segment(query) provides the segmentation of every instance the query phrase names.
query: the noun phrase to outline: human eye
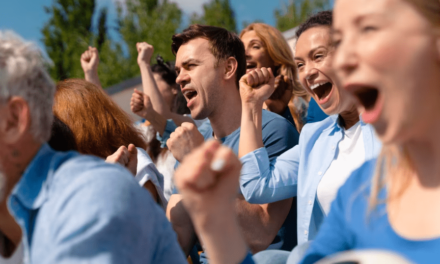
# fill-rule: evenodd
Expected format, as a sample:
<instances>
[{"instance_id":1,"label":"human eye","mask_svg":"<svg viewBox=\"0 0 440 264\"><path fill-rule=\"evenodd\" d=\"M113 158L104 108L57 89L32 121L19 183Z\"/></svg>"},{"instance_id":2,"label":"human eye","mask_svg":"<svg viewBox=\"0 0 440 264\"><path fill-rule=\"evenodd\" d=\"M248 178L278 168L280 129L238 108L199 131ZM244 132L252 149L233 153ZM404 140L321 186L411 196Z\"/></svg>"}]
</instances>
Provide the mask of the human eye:
<instances>
[{"instance_id":1,"label":"human eye","mask_svg":"<svg viewBox=\"0 0 440 264\"><path fill-rule=\"evenodd\" d=\"M298 69L302 68L304 65L305 64L301 62L297 62L296 65Z\"/></svg>"},{"instance_id":2,"label":"human eye","mask_svg":"<svg viewBox=\"0 0 440 264\"><path fill-rule=\"evenodd\" d=\"M366 25L361 27L361 32L363 33L367 33L372 32L377 30L377 27L370 25Z\"/></svg>"}]
</instances>

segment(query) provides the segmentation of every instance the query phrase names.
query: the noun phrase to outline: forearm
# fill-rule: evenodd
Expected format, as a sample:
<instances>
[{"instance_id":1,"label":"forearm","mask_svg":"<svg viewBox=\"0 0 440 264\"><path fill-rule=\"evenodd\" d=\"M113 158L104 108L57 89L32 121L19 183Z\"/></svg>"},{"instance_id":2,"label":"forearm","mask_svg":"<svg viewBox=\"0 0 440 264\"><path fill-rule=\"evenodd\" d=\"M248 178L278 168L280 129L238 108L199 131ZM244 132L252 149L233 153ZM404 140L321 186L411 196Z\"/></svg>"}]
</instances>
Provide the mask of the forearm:
<instances>
[{"instance_id":1,"label":"forearm","mask_svg":"<svg viewBox=\"0 0 440 264\"><path fill-rule=\"evenodd\" d=\"M182 249L186 256L188 256L195 243L197 239L191 219L189 215L183 205L182 200L182 196L178 194L173 194L170 198L167 208L166 213L167 217L171 223L173 228L177 235L179 243Z\"/></svg>"},{"instance_id":2,"label":"forearm","mask_svg":"<svg viewBox=\"0 0 440 264\"><path fill-rule=\"evenodd\" d=\"M262 204L275 202L293 197L297 194L298 173L299 155L298 156L299 146L295 147L287 151L270 162L267 150L263 147L244 156L240 159L243 164L240 177L240 188L246 200L251 203Z\"/></svg>"},{"instance_id":3,"label":"forearm","mask_svg":"<svg viewBox=\"0 0 440 264\"><path fill-rule=\"evenodd\" d=\"M184 122L189 122L195 124L194 120L191 118L187 116L181 115L176 113L170 112L169 117L170 115L170 119L172 119L177 126L179 126Z\"/></svg>"},{"instance_id":4,"label":"forearm","mask_svg":"<svg viewBox=\"0 0 440 264\"><path fill-rule=\"evenodd\" d=\"M243 103L242 111L241 130L241 134L247 136L240 137L239 150L239 157L246 155L246 154L264 146L262 139L262 105L255 105L251 106Z\"/></svg>"},{"instance_id":5,"label":"forearm","mask_svg":"<svg viewBox=\"0 0 440 264\"><path fill-rule=\"evenodd\" d=\"M253 254L266 249L271 243L282 226L290 210L292 203L292 199L288 199L274 203L260 205L247 203L241 195L237 200L236 205L236 209L237 211L239 224L243 235Z\"/></svg>"},{"instance_id":6,"label":"forearm","mask_svg":"<svg viewBox=\"0 0 440 264\"><path fill-rule=\"evenodd\" d=\"M203 216L193 216L195 227L200 240L209 258L211 263L217 264L222 263L241 263L247 254L247 246L236 216L233 204L230 207L222 209L217 207L217 214L207 214Z\"/></svg>"},{"instance_id":7,"label":"forearm","mask_svg":"<svg viewBox=\"0 0 440 264\"><path fill-rule=\"evenodd\" d=\"M86 71L84 72L85 78L85 80L101 88L102 86L100 81L99 78L97 71Z\"/></svg>"}]
</instances>

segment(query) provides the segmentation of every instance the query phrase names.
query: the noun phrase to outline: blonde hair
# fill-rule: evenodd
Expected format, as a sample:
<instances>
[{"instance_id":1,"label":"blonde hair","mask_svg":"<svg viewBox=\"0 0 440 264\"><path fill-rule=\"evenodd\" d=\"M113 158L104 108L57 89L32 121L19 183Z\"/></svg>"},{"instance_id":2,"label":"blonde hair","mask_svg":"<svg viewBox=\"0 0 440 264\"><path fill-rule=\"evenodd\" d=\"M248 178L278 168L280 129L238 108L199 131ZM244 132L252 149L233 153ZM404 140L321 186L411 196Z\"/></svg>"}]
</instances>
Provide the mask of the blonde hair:
<instances>
[{"instance_id":1,"label":"blonde hair","mask_svg":"<svg viewBox=\"0 0 440 264\"><path fill-rule=\"evenodd\" d=\"M306 91L299 82L296 65L295 65L292 51L287 42L279 30L269 25L261 23L252 23L242 30L240 34L240 39L246 33L253 30L261 40L270 57L274 62L276 66L280 66L279 72L273 74L277 75L281 74L288 77L292 82L293 90L292 97L296 97L296 101L294 105L291 104L292 100L289 104L289 107L297 125L298 130L299 132L303 125L302 118L304 107L307 108L307 103L308 95Z\"/></svg>"},{"instance_id":2,"label":"blonde hair","mask_svg":"<svg viewBox=\"0 0 440 264\"><path fill-rule=\"evenodd\" d=\"M406 149L395 144L384 145L378 159L374 176L372 180L368 211L371 212L379 203L384 202L386 203L392 199L398 198L405 190L409 182L410 174L414 172L414 165ZM440 0L404 0L415 7L436 29L440 28ZM379 201L378 196L381 190L387 186L391 181L394 184L400 183L398 186L393 186L394 193L388 194L385 201ZM394 180L394 177L399 177L403 180L399 181Z\"/></svg>"}]
</instances>

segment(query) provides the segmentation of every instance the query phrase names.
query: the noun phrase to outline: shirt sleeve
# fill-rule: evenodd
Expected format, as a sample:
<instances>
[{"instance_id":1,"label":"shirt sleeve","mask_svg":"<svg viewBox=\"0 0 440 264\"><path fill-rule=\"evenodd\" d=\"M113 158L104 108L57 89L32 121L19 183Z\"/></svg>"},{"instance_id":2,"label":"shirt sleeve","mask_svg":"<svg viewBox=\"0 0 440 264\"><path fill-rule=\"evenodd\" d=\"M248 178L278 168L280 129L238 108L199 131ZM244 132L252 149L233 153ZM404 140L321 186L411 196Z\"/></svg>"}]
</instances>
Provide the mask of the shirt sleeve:
<instances>
[{"instance_id":1,"label":"shirt sleeve","mask_svg":"<svg viewBox=\"0 0 440 264\"><path fill-rule=\"evenodd\" d=\"M82 262L93 263L185 263L185 258L177 242L177 238L165 216L163 210L158 207L146 190L140 188L129 173L113 164L111 167L91 170L81 175L76 175L71 185L66 188L61 195L58 195L56 203L52 207L49 218L44 221L50 221L51 235L50 242L44 255L40 257L41 263L78 263Z\"/></svg>"},{"instance_id":2,"label":"shirt sleeve","mask_svg":"<svg viewBox=\"0 0 440 264\"><path fill-rule=\"evenodd\" d=\"M263 139L263 143L267 151L270 161L274 160L278 156L297 145L299 141L299 134L295 127L289 122L284 118L275 118L264 125L262 132Z\"/></svg>"},{"instance_id":3,"label":"shirt sleeve","mask_svg":"<svg viewBox=\"0 0 440 264\"><path fill-rule=\"evenodd\" d=\"M290 198L297 195L298 174L299 162L299 146L296 146L270 161L266 148L261 148L247 154L241 158L242 168L240 179L240 187L244 197L248 202L260 204L270 203Z\"/></svg>"},{"instance_id":4,"label":"shirt sleeve","mask_svg":"<svg viewBox=\"0 0 440 264\"><path fill-rule=\"evenodd\" d=\"M168 119L166 123L166 126L162 136L158 135L160 134L158 132L156 136L157 140L161 143L161 148L165 148L166 147L166 143L169 138L171 133L174 132L177 127L177 126L172 119Z\"/></svg>"},{"instance_id":5,"label":"shirt sleeve","mask_svg":"<svg viewBox=\"0 0 440 264\"><path fill-rule=\"evenodd\" d=\"M346 220L347 208L347 201L349 201L355 191L359 190L359 186L352 186L350 178L340 189L336 198L333 202L328 216L325 219L319 230L318 234L308 249L304 258L300 263L303 264L311 264L316 262L321 259L338 252L349 250L352 246L353 242L353 236L350 231L349 224ZM359 176L358 174L353 176ZM352 174L351 178L353 178Z\"/></svg>"}]
</instances>

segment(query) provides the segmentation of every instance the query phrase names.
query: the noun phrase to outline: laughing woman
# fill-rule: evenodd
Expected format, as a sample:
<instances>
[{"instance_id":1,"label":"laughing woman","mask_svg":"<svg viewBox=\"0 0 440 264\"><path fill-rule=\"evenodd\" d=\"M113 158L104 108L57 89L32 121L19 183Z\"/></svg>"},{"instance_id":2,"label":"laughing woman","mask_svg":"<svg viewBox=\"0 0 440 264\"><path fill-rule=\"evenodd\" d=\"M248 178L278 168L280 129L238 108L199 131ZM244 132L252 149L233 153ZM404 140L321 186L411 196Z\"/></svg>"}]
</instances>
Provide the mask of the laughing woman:
<instances>
[{"instance_id":1,"label":"laughing woman","mask_svg":"<svg viewBox=\"0 0 440 264\"><path fill-rule=\"evenodd\" d=\"M334 49L330 40L330 30L332 22L332 12L326 11L312 16L303 24L299 28L297 32L298 39L295 54L295 61L298 68L299 78L304 88L330 117L320 122L305 125L300 136L299 144L270 162L265 148L262 143L261 128L261 106L271 90L253 89L241 83L240 89L243 106L241 130L246 137L240 137L239 154L243 163L242 174L240 178L241 190L247 201L254 203L269 203L297 196L298 202L298 244L302 244L314 238L322 221L329 212L331 203L336 196L338 188L343 184L350 174L367 160L376 157L380 149L380 144L376 139L371 126L366 124L359 119L359 113L355 106L355 102L336 84L331 65ZM254 71L247 74L255 80L264 75L263 71Z\"/></svg>"},{"instance_id":2,"label":"laughing woman","mask_svg":"<svg viewBox=\"0 0 440 264\"><path fill-rule=\"evenodd\" d=\"M280 31L273 27L262 23L252 23L241 31L240 37L245 47L247 68L247 72L264 67L271 68L275 76L275 90L269 98L264 103L264 107L268 110L284 117L296 127L299 133L304 125L308 99L307 94L298 82L297 74L291 49Z\"/></svg>"},{"instance_id":3,"label":"laughing woman","mask_svg":"<svg viewBox=\"0 0 440 264\"><path fill-rule=\"evenodd\" d=\"M440 247L440 136L440 0L337 0L335 6L335 18L333 39L337 47L334 56L334 67L343 87L357 97L365 121L372 124L384 145L383 151L378 159L367 162L354 173L341 188L328 216L310 249L303 263L313 263L321 258L340 251L358 249L380 249L396 252L416 263L438 263Z\"/></svg>"}]
</instances>

